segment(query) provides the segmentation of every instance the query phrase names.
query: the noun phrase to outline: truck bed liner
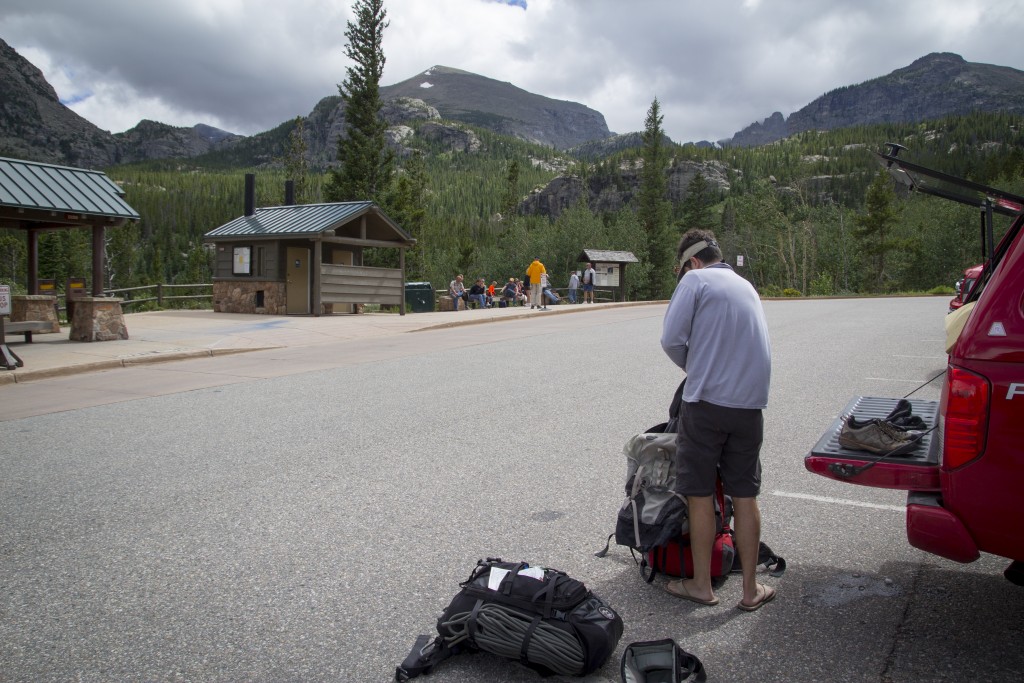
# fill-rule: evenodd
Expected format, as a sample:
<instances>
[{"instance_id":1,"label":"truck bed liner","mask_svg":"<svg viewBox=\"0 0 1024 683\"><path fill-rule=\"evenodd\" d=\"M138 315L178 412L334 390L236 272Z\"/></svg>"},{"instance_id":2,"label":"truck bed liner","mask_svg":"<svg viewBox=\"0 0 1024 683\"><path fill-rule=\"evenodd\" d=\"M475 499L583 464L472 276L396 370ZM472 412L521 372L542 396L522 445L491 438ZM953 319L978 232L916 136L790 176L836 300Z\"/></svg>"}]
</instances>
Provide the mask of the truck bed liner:
<instances>
[{"instance_id":1,"label":"truck bed liner","mask_svg":"<svg viewBox=\"0 0 1024 683\"><path fill-rule=\"evenodd\" d=\"M923 420L927 431L913 450L903 454L883 456L865 451L847 449L839 445L838 438L846 417L852 415L861 420L886 417L898 404L899 398L865 397L854 397L822 436L805 459L805 467L813 473L844 482L874 487L908 490L934 491L940 489L939 474L940 439L934 429L938 419L938 401L911 400L912 412Z\"/></svg>"},{"instance_id":2,"label":"truck bed liner","mask_svg":"<svg viewBox=\"0 0 1024 683\"><path fill-rule=\"evenodd\" d=\"M854 397L819 440L812 450L813 455L856 460L870 460L877 459L878 455L865 451L847 449L839 446L838 439L845 418L852 415L859 421L885 417L895 408L900 399L875 397ZM929 466L938 465L938 449L932 447L935 431L928 431L922 438L915 449L905 454L887 457L886 461ZM930 430L936 425L938 413L938 401L909 400L911 404L913 413L925 421L926 429Z\"/></svg>"}]
</instances>

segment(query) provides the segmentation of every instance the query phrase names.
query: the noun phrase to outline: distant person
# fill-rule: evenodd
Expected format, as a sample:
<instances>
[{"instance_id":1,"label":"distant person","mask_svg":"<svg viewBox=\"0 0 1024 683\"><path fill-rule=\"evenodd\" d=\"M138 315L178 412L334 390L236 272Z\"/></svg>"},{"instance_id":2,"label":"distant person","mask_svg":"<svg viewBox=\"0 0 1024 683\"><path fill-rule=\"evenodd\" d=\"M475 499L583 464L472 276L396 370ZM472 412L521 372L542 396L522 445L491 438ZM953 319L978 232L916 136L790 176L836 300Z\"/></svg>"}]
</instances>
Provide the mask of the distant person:
<instances>
[{"instance_id":1,"label":"distant person","mask_svg":"<svg viewBox=\"0 0 1024 683\"><path fill-rule=\"evenodd\" d=\"M516 300L520 305L525 307L528 300L528 298L523 281L515 278L516 292Z\"/></svg>"},{"instance_id":2,"label":"distant person","mask_svg":"<svg viewBox=\"0 0 1024 683\"><path fill-rule=\"evenodd\" d=\"M459 300L464 301L467 310L469 306L469 301L468 294L463 283L464 278L462 274L458 274L450 283L449 288L449 295L452 299L453 305L453 311L457 312L459 309Z\"/></svg>"},{"instance_id":3,"label":"distant person","mask_svg":"<svg viewBox=\"0 0 1024 683\"><path fill-rule=\"evenodd\" d=\"M594 303L594 288L596 273L592 263L587 263L587 269L583 272L582 281L584 293L584 303Z\"/></svg>"},{"instance_id":4,"label":"distant person","mask_svg":"<svg viewBox=\"0 0 1024 683\"><path fill-rule=\"evenodd\" d=\"M486 308L486 291L485 280L482 278L478 278L471 287L469 291L468 297L470 301L476 301L481 309Z\"/></svg>"},{"instance_id":5,"label":"distant person","mask_svg":"<svg viewBox=\"0 0 1024 683\"><path fill-rule=\"evenodd\" d=\"M580 279L578 271L573 271L570 276L568 286L568 293L567 295L570 303L574 304L576 303L577 291L580 283Z\"/></svg>"},{"instance_id":6,"label":"distant person","mask_svg":"<svg viewBox=\"0 0 1024 683\"><path fill-rule=\"evenodd\" d=\"M526 274L529 279L530 285L530 297L531 309L536 308L546 310L546 307L542 308L544 303L543 296L543 289L542 276L546 275L546 268L536 257L526 270Z\"/></svg>"},{"instance_id":7,"label":"distant person","mask_svg":"<svg viewBox=\"0 0 1024 683\"><path fill-rule=\"evenodd\" d=\"M504 286L502 290L502 296L501 301L504 306L509 307L514 305L518 300L516 283L514 278L509 278L509 281Z\"/></svg>"}]
</instances>

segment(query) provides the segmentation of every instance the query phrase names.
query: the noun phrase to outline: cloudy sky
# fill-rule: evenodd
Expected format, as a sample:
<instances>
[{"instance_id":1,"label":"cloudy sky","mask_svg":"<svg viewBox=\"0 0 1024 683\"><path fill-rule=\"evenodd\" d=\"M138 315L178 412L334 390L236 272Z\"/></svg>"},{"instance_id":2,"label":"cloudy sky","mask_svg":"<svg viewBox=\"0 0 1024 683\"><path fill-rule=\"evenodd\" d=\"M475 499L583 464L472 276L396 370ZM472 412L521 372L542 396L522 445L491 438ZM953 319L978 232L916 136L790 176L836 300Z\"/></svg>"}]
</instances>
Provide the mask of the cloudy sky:
<instances>
[{"instance_id":1,"label":"cloudy sky","mask_svg":"<svg viewBox=\"0 0 1024 683\"><path fill-rule=\"evenodd\" d=\"M612 132L642 131L646 112L655 96L661 104L664 130L677 142L723 139L778 110L787 116L829 90L882 76L932 52L955 52L969 61L1024 68L1024 13L1016 0L384 0L389 22L383 44L386 62L382 85L403 81L439 64L502 80L543 96L579 102L603 113ZM120 133L146 118L184 127L203 122L241 135L264 131L296 116L307 115L321 98L335 94L345 75L344 34L354 0L4 0L0 6L0 37L40 69L67 106L103 129Z\"/></svg>"}]
</instances>

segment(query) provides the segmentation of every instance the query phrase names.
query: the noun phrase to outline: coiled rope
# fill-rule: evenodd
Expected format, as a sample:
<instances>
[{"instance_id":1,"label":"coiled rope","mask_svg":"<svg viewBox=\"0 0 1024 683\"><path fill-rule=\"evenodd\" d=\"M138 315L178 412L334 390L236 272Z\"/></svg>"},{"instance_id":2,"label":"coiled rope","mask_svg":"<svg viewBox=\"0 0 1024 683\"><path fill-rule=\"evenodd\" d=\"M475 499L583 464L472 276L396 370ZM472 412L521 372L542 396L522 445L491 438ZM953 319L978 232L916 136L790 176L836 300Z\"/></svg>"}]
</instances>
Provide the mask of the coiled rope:
<instances>
[{"instance_id":1,"label":"coiled rope","mask_svg":"<svg viewBox=\"0 0 1024 683\"><path fill-rule=\"evenodd\" d=\"M481 606L476 615L477 632L473 634L471 639L480 649L512 659L520 659L523 643L534 619L514 611L501 605L488 603ZM579 675L584 671L585 655L581 643L571 634L541 621L534 631L527 646L527 660L532 664L539 664L560 675ZM447 645L451 647L470 638L468 623L472 612L463 612L452 615L451 619L439 624L439 630Z\"/></svg>"}]
</instances>

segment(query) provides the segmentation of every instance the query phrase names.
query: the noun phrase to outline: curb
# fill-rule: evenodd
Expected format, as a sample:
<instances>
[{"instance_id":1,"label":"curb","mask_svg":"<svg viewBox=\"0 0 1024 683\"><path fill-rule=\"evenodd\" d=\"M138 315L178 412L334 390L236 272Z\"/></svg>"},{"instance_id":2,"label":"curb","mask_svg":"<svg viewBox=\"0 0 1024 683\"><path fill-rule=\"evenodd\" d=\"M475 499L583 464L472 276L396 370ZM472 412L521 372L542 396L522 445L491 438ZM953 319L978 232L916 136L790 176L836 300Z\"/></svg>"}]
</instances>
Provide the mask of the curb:
<instances>
[{"instance_id":1,"label":"curb","mask_svg":"<svg viewBox=\"0 0 1024 683\"><path fill-rule=\"evenodd\" d=\"M203 349L162 353L154 352L148 355L144 355L35 370L14 370L0 375L0 386L17 383L22 383L118 368L154 364L201 357L208 357L272 349L281 347L254 347L252 348Z\"/></svg>"}]
</instances>

